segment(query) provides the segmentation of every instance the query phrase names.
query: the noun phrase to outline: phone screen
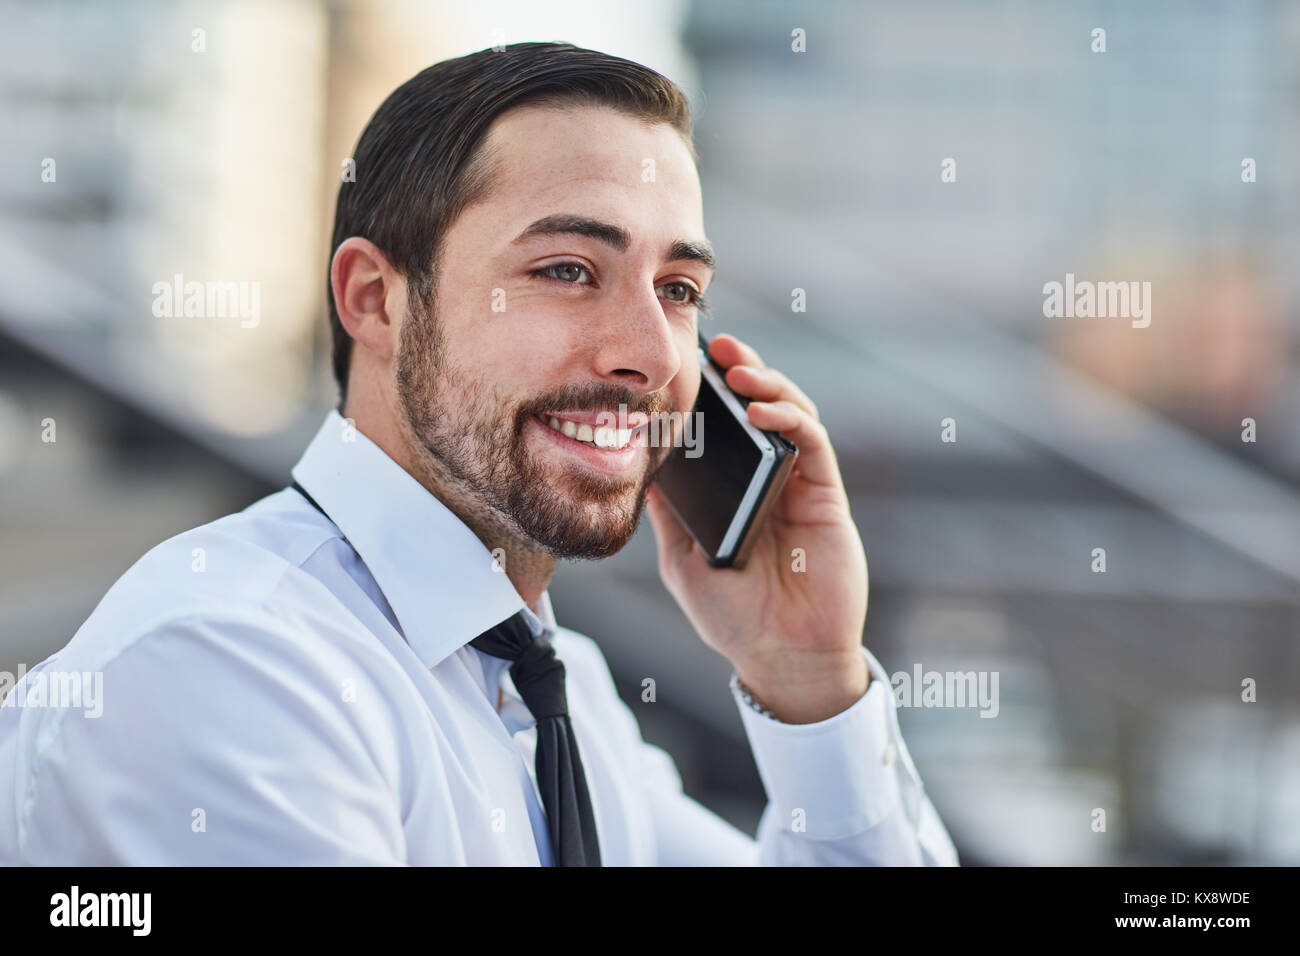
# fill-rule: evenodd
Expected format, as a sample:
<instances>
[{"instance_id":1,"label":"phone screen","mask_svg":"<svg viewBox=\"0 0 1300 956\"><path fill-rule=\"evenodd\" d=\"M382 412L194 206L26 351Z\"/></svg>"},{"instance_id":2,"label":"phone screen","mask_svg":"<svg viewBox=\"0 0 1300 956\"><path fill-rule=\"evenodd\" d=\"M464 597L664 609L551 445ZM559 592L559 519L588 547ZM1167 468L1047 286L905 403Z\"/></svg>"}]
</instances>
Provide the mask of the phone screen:
<instances>
[{"instance_id":1,"label":"phone screen","mask_svg":"<svg viewBox=\"0 0 1300 956\"><path fill-rule=\"evenodd\" d=\"M656 480L678 516L709 554L720 554L729 529L763 460L763 455L715 390L706 376L702 377L694 412L700 413L695 419L696 458L687 457L685 447L675 448L658 473Z\"/></svg>"}]
</instances>

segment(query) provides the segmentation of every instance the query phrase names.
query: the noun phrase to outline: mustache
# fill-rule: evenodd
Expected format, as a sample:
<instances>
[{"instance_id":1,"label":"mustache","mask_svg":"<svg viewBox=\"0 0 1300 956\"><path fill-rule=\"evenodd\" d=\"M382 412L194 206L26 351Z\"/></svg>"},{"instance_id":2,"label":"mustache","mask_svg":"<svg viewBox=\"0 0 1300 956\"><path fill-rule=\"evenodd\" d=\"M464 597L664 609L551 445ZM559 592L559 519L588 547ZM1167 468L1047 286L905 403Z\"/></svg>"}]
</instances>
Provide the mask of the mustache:
<instances>
[{"instance_id":1,"label":"mustache","mask_svg":"<svg viewBox=\"0 0 1300 956\"><path fill-rule=\"evenodd\" d=\"M569 411L616 412L622 404L629 413L644 413L648 415L669 414L678 410L676 403L663 393L639 394L627 388L608 383L595 383L585 386L570 386L550 392L521 404L516 418L520 426L528 418L553 409L563 409Z\"/></svg>"}]
</instances>

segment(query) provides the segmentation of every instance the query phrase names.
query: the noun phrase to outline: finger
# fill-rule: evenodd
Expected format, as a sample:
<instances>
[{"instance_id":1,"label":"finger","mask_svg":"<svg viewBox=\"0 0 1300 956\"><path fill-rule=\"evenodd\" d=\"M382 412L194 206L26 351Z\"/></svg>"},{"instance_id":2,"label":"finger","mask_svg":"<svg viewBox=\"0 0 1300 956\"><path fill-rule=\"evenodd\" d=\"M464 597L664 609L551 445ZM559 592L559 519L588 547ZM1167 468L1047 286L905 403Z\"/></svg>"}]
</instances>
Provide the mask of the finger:
<instances>
[{"instance_id":1,"label":"finger","mask_svg":"<svg viewBox=\"0 0 1300 956\"><path fill-rule=\"evenodd\" d=\"M658 547L661 573L665 567L675 567L688 556L694 545L694 540L671 511L657 485L651 484L647 491L646 500L646 511L650 519Z\"/></svg>"},{"instance_id":2,"label":"finger","mask_svg":"<svg viewBox=\"0 0 1300 956\"><path fill-rule=\"evenodd\" d=\"M727 369L736 364L742 364L762 368L766 365L755 350L730 334L722 333L712 339L709 346L709 354L722 368Z\"/></svg>"},{"instance_id":3,"label":"finger","mask_svg":"<svg viewBox=\"0 0 1300 956\"><path fill-rule=\"evenodd\" d=\"M756 368L746 365L736 365L727 370L725 378L728 385L738 393L748 398L763 402L790 401L799 406L815 420L819 420L819 413L811 399L783 373L773 368Z\"/></svg>"},{"instance_id":4,"label":"finger","mask_svg":"<svg viewBox=\"0 0 1300 956\"><path fill-rule=\"evenodd\" d=\"M842 488L842 482L835 455L825 427L792 401L778 401L773 403L751 402L747 408L749 421L760 429L777 432L795 444L799 451L796 466L801 476L816 484Z\"/></svg>"}]
</instances>

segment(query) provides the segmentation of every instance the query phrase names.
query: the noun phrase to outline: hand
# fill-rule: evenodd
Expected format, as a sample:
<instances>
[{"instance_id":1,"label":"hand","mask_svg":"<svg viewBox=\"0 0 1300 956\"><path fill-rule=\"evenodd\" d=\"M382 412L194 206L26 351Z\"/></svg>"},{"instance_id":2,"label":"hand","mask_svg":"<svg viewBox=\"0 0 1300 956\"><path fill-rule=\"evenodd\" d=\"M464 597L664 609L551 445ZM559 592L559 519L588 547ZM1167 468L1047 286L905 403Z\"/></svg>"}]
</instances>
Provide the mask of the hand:
<instances>
[{"instance_id":1,"label":"hand","mask_svg":"<svg viewBox=\"0 0 1300 956\"><path fill-rule=\"evenodd\" d=\"M711 340L710 354L726 371L726 384L751 401L747 414L754 427L779 433L796 444L800 452L793 471L772 509L745 569L713 568L653 485L647 497L647 509L657 539L660 577L706 644L728 658L749 690L784 723L810 723L826 719L852 706L866 691L870 675L860 650L868 599L867 564L861 539L852 521L847 497L832 446L812 401L782 373L766 367L756 351L725 333ZM803 553L803 570L796 557Z\"/></svg>"}]
</instances>

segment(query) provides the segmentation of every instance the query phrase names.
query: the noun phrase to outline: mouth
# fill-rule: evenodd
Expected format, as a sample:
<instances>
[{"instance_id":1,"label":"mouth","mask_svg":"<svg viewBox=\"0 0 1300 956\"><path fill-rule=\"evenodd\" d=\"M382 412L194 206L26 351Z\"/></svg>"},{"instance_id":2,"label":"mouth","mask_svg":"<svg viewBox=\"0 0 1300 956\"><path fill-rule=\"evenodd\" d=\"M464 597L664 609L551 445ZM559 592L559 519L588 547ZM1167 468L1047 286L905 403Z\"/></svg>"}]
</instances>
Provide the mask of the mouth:
<instances>
[{"instance_id":1,"label":"mouth","mask_svg":"<svg viewBox=\"0 0 1300 956\"><path fill-rule=\"evenodd\" d=\"M531 417L530 422L550 452L561 455L570 460L576 459L591 468L611 475L626 476L636 473L642 463L641 447L646 446L647 416L628 414L623 421L617 421L613 413L585 413L544 414Z\"/></svg>"},{"instance_id":2,"label":"mouth","mask_svg":"<svg viewBox=\"0 0 1300 956\"><path fill-rule=\"evenodd\" d=\"M575 420L576 418L542 414L537 419L550 428L575 441L600 449L619 450L629 446L644 428L644 423L633 424L634 419L629 414L624 422L618 422L614 413L600 413L593 421ZM584 414L582 418L593 417Z\"/></svg>"}]
</instances>

